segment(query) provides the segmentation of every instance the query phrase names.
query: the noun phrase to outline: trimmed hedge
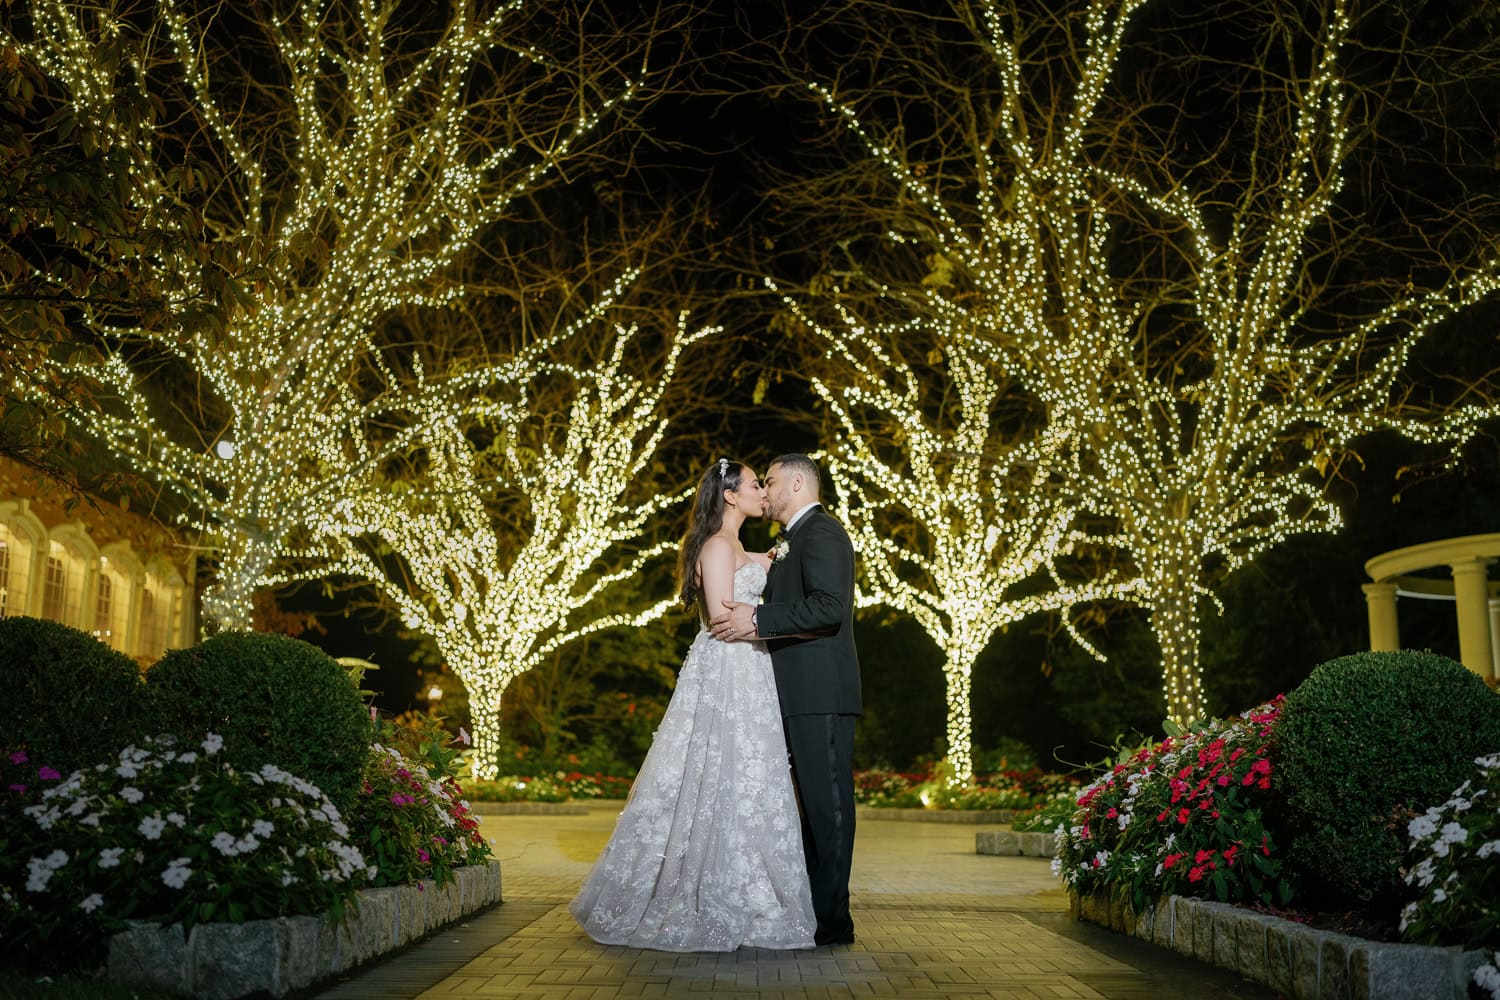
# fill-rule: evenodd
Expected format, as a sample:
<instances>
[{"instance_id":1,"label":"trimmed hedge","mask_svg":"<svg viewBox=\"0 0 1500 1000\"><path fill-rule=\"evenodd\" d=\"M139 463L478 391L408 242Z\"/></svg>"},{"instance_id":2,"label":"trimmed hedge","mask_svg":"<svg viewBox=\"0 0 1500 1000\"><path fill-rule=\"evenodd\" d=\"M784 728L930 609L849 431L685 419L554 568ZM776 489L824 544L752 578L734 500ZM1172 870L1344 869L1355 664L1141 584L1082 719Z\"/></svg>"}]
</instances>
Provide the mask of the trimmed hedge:
<instances>
[{"instance_id":1,"label":"trimmed hedge","mask_svg":"<svg viewBox=\"0 0 1500 1000\"><path fill-rule=\"evenodd\" d=\"M0 618L0 672L8 704L0 716L0 750L26 747L37 764L53 767L65 774L74 769L112 759L133 738L141 704L140 671L133 660L86 633L54 621L25 617Z\"/></svg>"},{"instance_id":2,"label":"trimmed hedge","mask_svg":"<svg viewBox=\"0 0 1500 1000\"><path fill-rule=\"evenodd\" d=\"M1322 664L1288 696L1275 734L1276 771L1272 780L1283 801L1279 827L1289 839L1288 861L1301 898L1306 897L1328 907L1394 904L1403 892L1400 869L1407 843L1407 823L1410 816L1442 801L1473 772L1474 758L1500 750L1500 697L1460 663L1426 650L1355 654Z\"/></svg>"},{"instance_id":3,"label":"trimmed hedge","mask_svg":"<svg viewBox=\"0 0 1500 1000\"><path fill-rule=\"evenodd\" d=\"M148 673L146 686L152 732L170 734L189 744L201 743L206 732L216 732L224 739L223 754L238 767L253 770L269 762L315 784L344 812L354 804L371 739L370 722L358 692L341 665L315 646L280 635L229 631L190 648L168 652Z\"/></svg>"}]
</instances>

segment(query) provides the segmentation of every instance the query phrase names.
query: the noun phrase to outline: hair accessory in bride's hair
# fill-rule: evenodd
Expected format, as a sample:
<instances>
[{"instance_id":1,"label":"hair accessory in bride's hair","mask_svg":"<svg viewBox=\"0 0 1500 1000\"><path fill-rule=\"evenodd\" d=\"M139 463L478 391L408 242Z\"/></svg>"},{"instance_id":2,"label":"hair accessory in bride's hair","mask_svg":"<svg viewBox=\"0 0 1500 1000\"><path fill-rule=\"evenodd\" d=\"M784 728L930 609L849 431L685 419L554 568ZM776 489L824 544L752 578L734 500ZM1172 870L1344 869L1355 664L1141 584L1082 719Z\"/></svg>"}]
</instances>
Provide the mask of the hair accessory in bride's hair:
<instances>
[{"instance_id":1,"label":"hair accessory in bride's hair","mask_svg":"<svg viewBox=\"0 0 1500 1000\"><path fill-rule=\"evenodd\" d=\"M725 479L727 477L729 462L727 458L721 457L718 461L718 469L721 480Z\"/></svg>"}]
</instances>

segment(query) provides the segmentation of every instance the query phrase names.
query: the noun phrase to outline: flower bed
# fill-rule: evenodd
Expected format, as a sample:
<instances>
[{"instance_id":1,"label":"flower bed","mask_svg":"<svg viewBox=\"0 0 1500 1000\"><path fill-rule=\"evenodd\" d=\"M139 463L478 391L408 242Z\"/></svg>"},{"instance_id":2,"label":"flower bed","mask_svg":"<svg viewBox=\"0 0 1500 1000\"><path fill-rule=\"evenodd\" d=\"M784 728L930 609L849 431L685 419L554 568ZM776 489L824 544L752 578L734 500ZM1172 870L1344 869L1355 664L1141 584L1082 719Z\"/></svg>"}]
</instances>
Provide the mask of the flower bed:
<instances>
[{"instance_id":1,"label":"flower bed","mask_svg":"<svg viewBox=\"0 0 1500 1000\"><path fill-rule=\"evenodd\" d=\"M919 808L990 811L1004 810L1034 812L1056 803L1071 804L1081 786L1079 779L1035 769L1011 770L977 776L971 785L955 784L940 766L929 772L918 773L869 770L855 773L855 799L857 804L880 808Z\"/></svg>"},{"instance_id":2,"label":"flower bed","mask_svg":"<svg viewBox=\"0 0 1500 1000\"><path fill-rule=\"evenodd\" d=\"M461 761L440 733L406 734L412 758L386 745L372 745L353 810L345 817L315 785L270 763L251 771L233 766L223 739L211 733L198 745L184 746L166 737L123 748L114 760L64 775L22 750L10 751L0 763L0 934L9 946L7 964L86 967L103 960L103 943L132 923L147 921L192 935L195 927L304 916L338 925L350 900L361 888L409 884L415 891L449 891L459 870L489 861L491 853L453 777Z\"/></svg>"},{"instance_id":3,"label":"flower bed","mask_svg":"<svg viewBox=\"0 0 1500 1000\"><path fill-rule=\"evenodd\" d=\"M538 802L555 803L578 799L625 799L633 783L633 779L601 774L587 774L559 771L552 774L539 776L508 775L489 781L468 780L462 784L465 797L475 802Z\"/></svg>"},{"instance_id":4,"label":"flower bed","mask_svg":"<svg viewBox=\"0 0 1500 1000\"><path fill-rule=\"evenodd\" d=\"M1115 894L1142 910L1152 899L1173 895L1284 904L1291 899L1291 887L1282 877L1275 838L1265 825L1262 813L1270 797L1272 765L1268 755L1270 736L1282 702L1279 697L1240 716L1210 723L1202 728L1140 749L1083 790L1071 827L1059 830L1059 846L1054 868L1073 892L1087 895L1102 891Z\"/></svg>"}]
</instances>

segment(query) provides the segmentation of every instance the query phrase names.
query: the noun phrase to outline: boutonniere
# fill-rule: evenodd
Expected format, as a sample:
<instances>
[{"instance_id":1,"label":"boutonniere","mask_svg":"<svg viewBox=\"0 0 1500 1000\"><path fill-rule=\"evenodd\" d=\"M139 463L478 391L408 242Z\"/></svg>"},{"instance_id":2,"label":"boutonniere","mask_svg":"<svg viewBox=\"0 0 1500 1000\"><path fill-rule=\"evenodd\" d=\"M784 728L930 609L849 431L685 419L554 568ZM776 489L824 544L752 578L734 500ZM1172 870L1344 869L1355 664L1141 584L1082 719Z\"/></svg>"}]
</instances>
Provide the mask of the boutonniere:
<instances>
[{"instance_id":1,"label":"boutonniere","mask_svg":"<svg viewBox=\"0 0 1500 1000\"><path fill-rule=\"evenodd\" d=\"M787 555L790 548L788 539L783 537L776 543L771 552L773 565L783 560Z\"/></svg>"}]
</instances>

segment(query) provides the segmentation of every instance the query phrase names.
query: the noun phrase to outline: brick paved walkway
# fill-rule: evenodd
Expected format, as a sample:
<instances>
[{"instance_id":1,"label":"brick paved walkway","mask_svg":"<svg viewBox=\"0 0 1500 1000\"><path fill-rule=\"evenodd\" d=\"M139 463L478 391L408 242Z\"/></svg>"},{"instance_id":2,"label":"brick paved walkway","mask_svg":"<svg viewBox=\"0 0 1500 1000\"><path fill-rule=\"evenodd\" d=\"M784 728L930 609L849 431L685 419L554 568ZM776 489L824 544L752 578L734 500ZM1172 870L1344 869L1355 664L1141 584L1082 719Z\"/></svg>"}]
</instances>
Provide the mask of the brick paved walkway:
<instances>
[{"instance_id":1,"label":"brick paved walkway","mask_svg":"<svg viewBox=\"0 0 1500 1000\"><path fill-rule=\"evenodd\" d=\"M1274 993L1219 970L1068 918L1066 896L1042 859L974 855L974 826L911 822L860 820L851 896L858 940L854 945L789 952L746 949L726 955L679 955L596 945L579 931L565 908L613 827L616 805L581 816L486 816L482 824L503 863L504 903L319 993L329 1000L472 997L586 1000L695 995L753 998L895 997L908 998L1103 998L1212 997L1222 1000L1270 999Z\"/></svg>"}]
</instances>

